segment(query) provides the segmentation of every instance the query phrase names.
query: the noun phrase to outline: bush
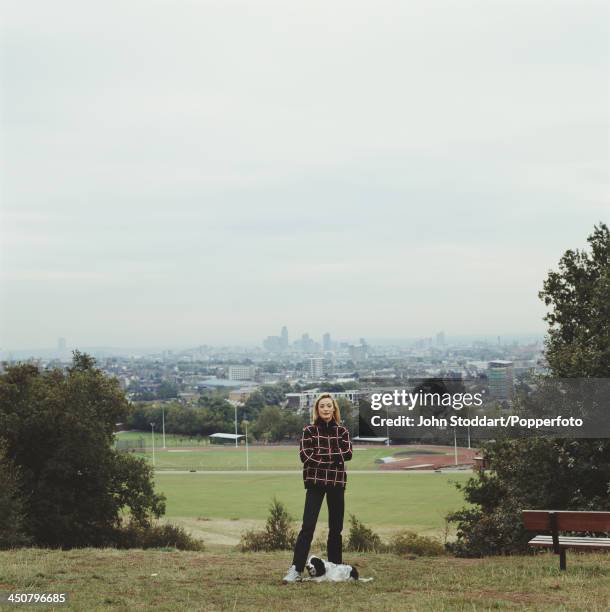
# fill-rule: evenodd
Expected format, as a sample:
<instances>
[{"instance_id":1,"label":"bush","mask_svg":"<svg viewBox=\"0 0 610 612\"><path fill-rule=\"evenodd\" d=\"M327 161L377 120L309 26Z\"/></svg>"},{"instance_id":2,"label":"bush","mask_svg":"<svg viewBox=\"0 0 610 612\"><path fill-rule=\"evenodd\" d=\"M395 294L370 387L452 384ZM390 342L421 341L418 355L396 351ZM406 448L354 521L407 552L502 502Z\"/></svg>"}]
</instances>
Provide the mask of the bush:
<instances>
[{"instance_id":1,"label":"bush","mask_svg":"<svg viewBox=\"0 0 610 612\"><path fill-rule=\"evenodd\" d=\"M239 547L242 552L249 552L283 550L289 550L293 549L296 541L296 533L291 525L292 518L287 511L283 503L273 498L270 508L266 524L265 530L259 532L251 530L242 535Z\"/></svg>"},{"instance_id":2,"label":"bush","mask_svg":"<svg viewBox=\"0 0 610 612\"><path fill-rule=\"evenodd\" d=\"M440 542L430 537L422 536L410 531L403 531L396 536L390 545L390 550L394 553L398 555L439 556L445 554L445 548Z\"/></svg>"},{"instance_id":3,"label":"bush","mask_svg":"<svg viewBox=\"0 0 610 612\"><path fill-rule=\"evenodd\" d=\"M24 546L30 543L31 538L26 535L24 503L19 486L18 470L6 456L5 450L6 444L0 438L0 549L6 549Z\"/></svg>"},{"instance_id":4,"label":"bush","mask_svg":"<svg viewBox=\"0 0 610 612\"><path fill-rule=\"evenodd\" d=\"M447 547L458 556L472 557L533 552L527 547L528 535L522 524L521 513L522 509L610 510L610 499L607 494L610 462L610 443L605 440L582 440L533 438L529 439L491 441L482 445L484 456L491 461L494 472L480 472L464 485L456 485L464 494L471 506L449 514L448 520L457 524L457 540Z\"/></svg>"},{"instance_id":5,"label":"bush","mask_svg":"<svg viewBox=\"0 0 610 612\"><path fill-rule=\"evenodd\" d=\"M380 536L367 527L352 514L350 514L350 529L346 549L353 552L384 552L387 548L382 542Z\"/></svg>"},{"instance_id":6,"label":"bush","mask_svg":"<svg viewBox=\"0 0 610 612\"><path fill-rule=\"evenodd\" d=\"M130 520L127 524L123 525L115 531L112 545L118 549L139 548L145 549L154 548L173 548L181 550L201 551L205 548L203 542L194 538L180 526L169 524L156 524L145 526Z\"/></svg>"}]
</instances>

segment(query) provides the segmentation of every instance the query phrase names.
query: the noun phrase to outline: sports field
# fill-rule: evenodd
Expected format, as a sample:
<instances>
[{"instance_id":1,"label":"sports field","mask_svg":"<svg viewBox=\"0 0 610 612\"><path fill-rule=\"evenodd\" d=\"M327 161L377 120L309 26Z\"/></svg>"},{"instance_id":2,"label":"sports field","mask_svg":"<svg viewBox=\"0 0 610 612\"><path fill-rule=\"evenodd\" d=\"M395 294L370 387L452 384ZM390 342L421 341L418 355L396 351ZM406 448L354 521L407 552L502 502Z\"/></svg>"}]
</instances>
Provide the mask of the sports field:
<instances>
[{"instance_id":1,"label":"sports field","mask_svg":"<svg viewBox=\"0 0 610 612\"><path fill-rule=\"evenodd\" d=\"M155 434L155 443L154 466L158 470L245 470L247 465L252 470L299 470L303 467L298 456L298 445L270 446L250 445L246 454L245 444L238 447L227 445L208 445L202 439L166 435L166 448L162 448L162 436ZM445 456L447 465L453 463L453 449L449 447L405 446L355 446L353 456L348 466L350 470L378 470L384 457L404 458L410 455ZM153 459L151 434L143 432L122 432L116 436L118 440L144 440L145 449L135 449L135 455L143 457L152 463Z\"/></svg>"},{"instance_id":2,"label":"sports field","mask_svg":"<svg viewBox=\"0 0 610 612\"><path fill-rule=\"evenodd\" d=\"M244 530L263 527L273 496L284 503L297 524L303 511L304 490L297 444L281 446L266 446L250 445L247 456L250 473L246 472L246 446L208 445L206 440L166 435L166 448L162 449L162 436L155 434L155 488L167 496L167 511L164 519L182 525L209 545L235 546ZM453 449L449 447L409 446L355 446L352 460L348 464L348 484L346 494L346 532L350 513L384 536L403 529L444 537L446 526L444 515L465 505L462 496L452 483L463 482L472 474L469 470L454 473L387 471L384 467L399 466L402 459L413 457L418 464L440 458L450 466L453 462ZM116 437L122 440L144 440L145 448L136 450L135 455L153 463L151 432L123 432ZM317 535L323 535L327 517L327 508L323 505ZM381 459L393 461L384 465Z\"/></svg>"},{"instance_id":3,"label":"sports field","mask_svg":"<svg viewBox=\"0 0 610 612\"><path fill-rule=\"evenodd\" d=\"M299 459L297 446L266 447L262 446L253 446L249 448L247 461L244 447L217 447L213 446L190 450L182 449L155 449L155 466L157 470L186 470L190 469L201 470L246 470L246 464L252 470L302 470L302 464ZM354 451L353 458L349 463L349 469L356 470L373 470L378 469L380 465L374 460L391 455L397 450L384 447L374 447ZM152 450L147 450L143 452L135 452L136 456L141 456L152 462Z\"/></svg>"},{"instance_id":4,"label":"sports field","mask_svg":"<svg viewBox=\"0 0 610 612\"><path fill-rule=\"evenodd\" d=\"M299 521L303 510L304 490L300 474L249 474L236 472L235 474L169 474L157 473L155 477L156 489L167 496L167 519L182 525L209 544L236 545L244 529L262 526L267 516L269 504L274 496L285 504L295 521ZM444 536L446 514L465 505L462 496L452 483L465 481L471 475L467 473L444 474L434 473L381 473L377 474L349 474L346 495L346 530L348 513L353 513L362 521L376 529L383 536L405 528L429 535ZM327 511L324 505L320 517L318 534L322 533L327 520Z\"/></svg>"}]
</instances>

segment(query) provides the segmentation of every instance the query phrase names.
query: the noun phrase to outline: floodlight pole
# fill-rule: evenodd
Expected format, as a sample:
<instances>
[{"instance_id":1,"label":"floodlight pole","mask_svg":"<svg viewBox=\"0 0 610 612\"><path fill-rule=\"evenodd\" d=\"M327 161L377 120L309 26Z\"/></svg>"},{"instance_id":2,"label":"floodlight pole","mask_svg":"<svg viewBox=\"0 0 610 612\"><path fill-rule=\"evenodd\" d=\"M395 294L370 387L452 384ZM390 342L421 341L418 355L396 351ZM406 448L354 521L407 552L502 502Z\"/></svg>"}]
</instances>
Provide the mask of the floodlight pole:
<instances>
[{"instance_id":1,"label":"floodlight pole","mask_svg":"<svg viewBox=\"0 0 610 612\"><path fill-rule=\"evenodd\" d=\"M245 438L246 458L246 471L249 471L249 458L248 437L248 421L247 419L244 421L245 425Z\"/></svg>"},{"instance_id":2,"label":"floodlight pole","mask_svg":"<svg viewBox=\"0 0 610 612\"><path fill-rule=\"evenodd\" d=\"M386 406L386 444L389 448L390 444L389 423L389 408L390 407Z\"/></svg>"},{"instance_id":3,"label":"floodlight pole","mask_svg":"<svg viewBox=\"0 0 610 612\"><path fill-rule=\"evenodd\" d=\"M155 457L155 449L154 430L154 426L155 426L154 422L151 422L152 438L152 454L153 466L157 465L156 464Z\"/></svg>"},{"instance_id":4,"label":"floodlight pole","mask_svg":"<svg viewBox=\"0 0 610 612\"><path fill-rule=\"evenodd\" d=\"M237 449L238 445L238 436L237 417L237 405L236 403L234 407L235 411L235 421L234 419L235 427L235 446Z\"/></svg>"},{"instance_id":5,"label":"floodlight pole","mask_svg":"<svg viewBox=\"0 0 610 612\"><path fill-rule=\"evenodd\" d=\"M163 444L163 448L166 449L166 445L165 428L164 406L165 405L162 405L162 426Z\"/></svg>"},{"instance_id":6,"label":"floodlight pole","mask_svg":"<svg viewBox=\"0 0 610 612\"><path fill-rule=\"evenodd\" d=\"M458 458L457 441L456 430L454 427L454 458L455 464L457 467L458 463Z\"/></svg>"}]
</instances>

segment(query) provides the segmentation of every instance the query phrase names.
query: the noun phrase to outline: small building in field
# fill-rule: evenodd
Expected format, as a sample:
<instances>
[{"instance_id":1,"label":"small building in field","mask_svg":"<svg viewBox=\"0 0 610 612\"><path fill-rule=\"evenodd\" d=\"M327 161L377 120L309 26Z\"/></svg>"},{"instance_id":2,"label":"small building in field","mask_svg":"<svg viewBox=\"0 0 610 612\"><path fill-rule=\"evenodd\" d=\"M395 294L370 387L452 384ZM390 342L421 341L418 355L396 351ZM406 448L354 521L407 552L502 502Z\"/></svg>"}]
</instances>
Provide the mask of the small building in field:
<instances>
[{"instance_id":1,"label":"small building in field","mask_svg":"<svg viewBox=\"0 0 610 612\"><path fill-rule=\"evenodd\" d=\"M210 444L229 444L236 445L236 440L238 444L240 440L245 437L243 434L221 433L215 433L210 435L209 436Z\"/></svg>"}]
</instances>

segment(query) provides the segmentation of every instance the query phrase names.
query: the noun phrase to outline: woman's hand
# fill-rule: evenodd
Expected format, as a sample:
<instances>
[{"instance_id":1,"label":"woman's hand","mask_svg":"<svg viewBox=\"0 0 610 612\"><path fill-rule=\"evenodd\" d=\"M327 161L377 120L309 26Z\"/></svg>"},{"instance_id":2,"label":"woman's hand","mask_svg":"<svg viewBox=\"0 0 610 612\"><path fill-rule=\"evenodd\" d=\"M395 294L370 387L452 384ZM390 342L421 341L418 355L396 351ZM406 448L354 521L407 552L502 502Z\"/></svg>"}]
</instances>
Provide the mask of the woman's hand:
<instances>
[{"instance_id":1,"label":"woman's hand","mask_svg":"<svg viewBox=\"0 0 610 612\"><path fill-rule=\"evenodd\" d=\"M323 449L316 445L313 437L309 428L305 428L301 439L300 446L299 455L302 462L306 467L313 467L328 468L332 467L332 458L328 452L323 453L319 452Z\"/></svg>"},{"instance_id":2,"label":"woman's hand","mask_svg":"<svg viewBox=\"0 0 610 612\"><path fill-rule=\"evenodd\" d=\"M339 441L339 445L341 450L342 461L347 461L351 460L353 454L352 445L348 430L345 428L343 432L342 436Z\"/></svg>"}]
</instances>

